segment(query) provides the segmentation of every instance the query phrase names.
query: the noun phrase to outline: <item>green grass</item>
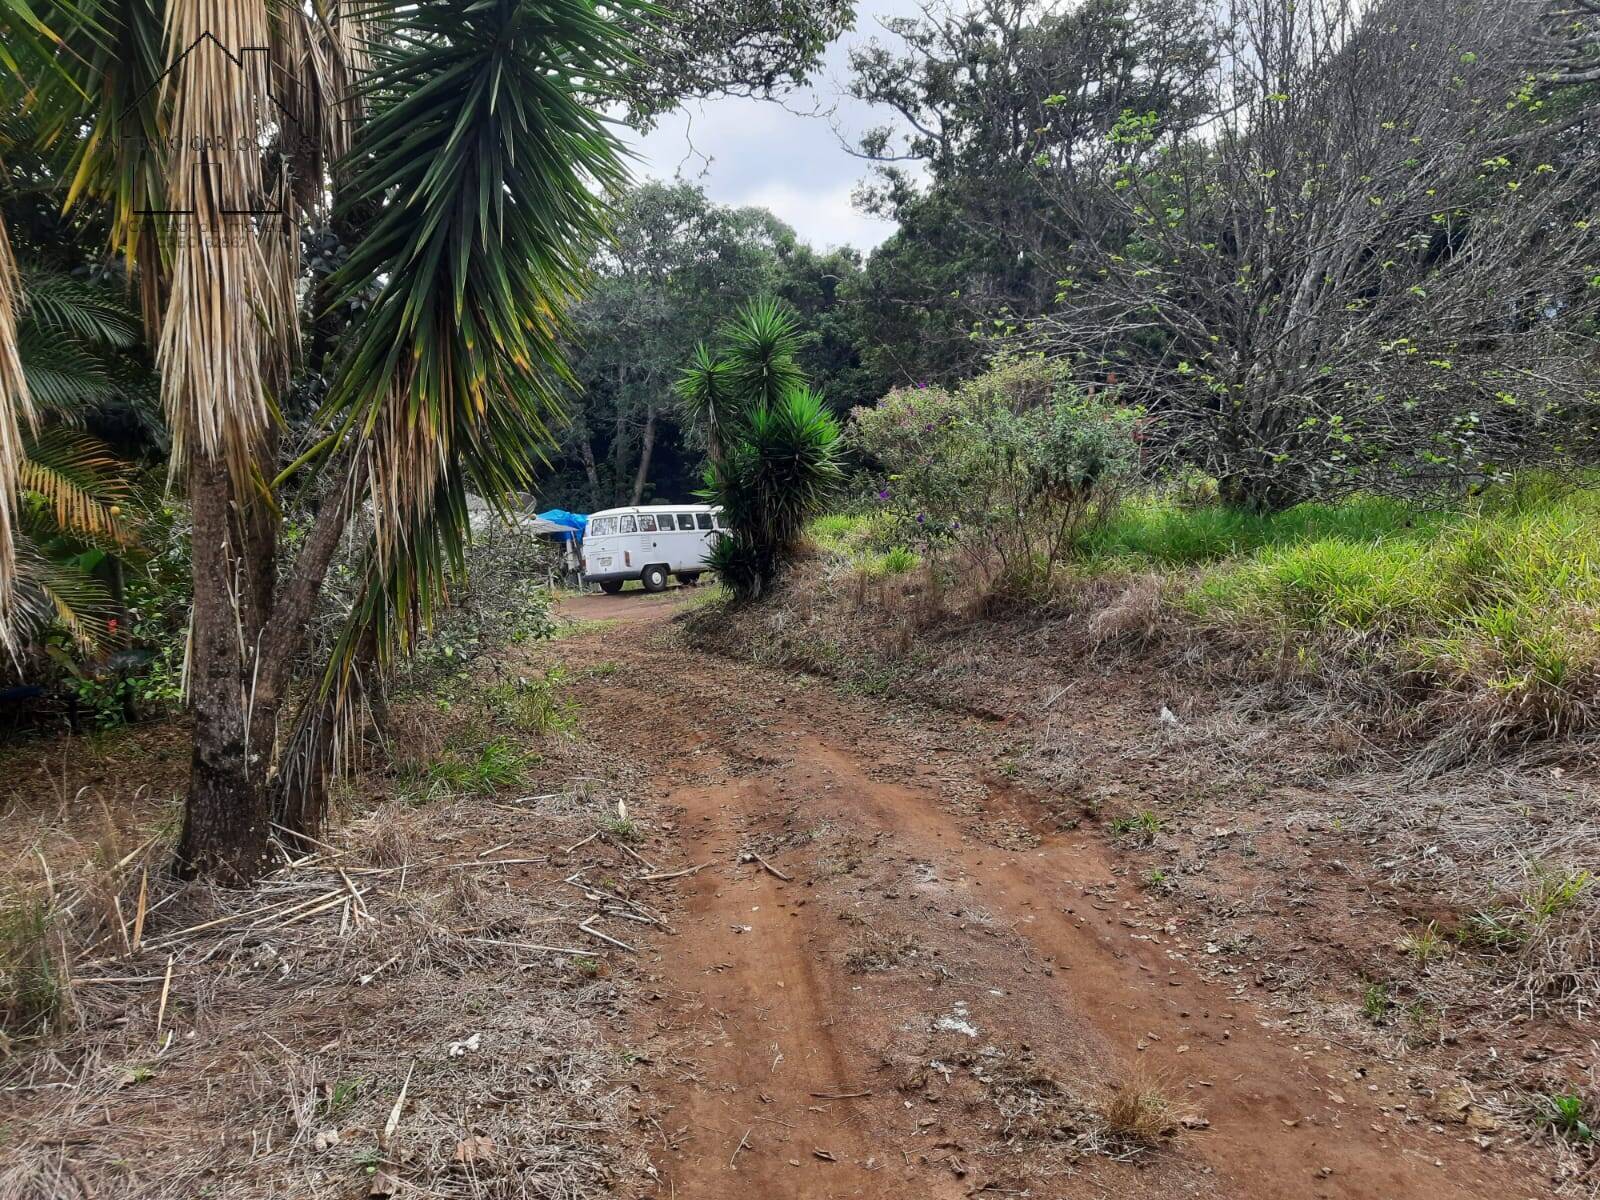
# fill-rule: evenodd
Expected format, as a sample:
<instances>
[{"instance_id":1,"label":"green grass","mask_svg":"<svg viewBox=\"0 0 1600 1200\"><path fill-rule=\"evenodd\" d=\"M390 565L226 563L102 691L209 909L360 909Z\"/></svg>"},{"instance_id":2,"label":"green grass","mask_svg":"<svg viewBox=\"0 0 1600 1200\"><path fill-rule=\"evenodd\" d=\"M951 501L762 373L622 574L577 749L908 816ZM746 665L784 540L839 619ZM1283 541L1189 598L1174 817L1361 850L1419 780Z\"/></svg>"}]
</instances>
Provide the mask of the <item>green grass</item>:
<instances>
[{"instance_id":1,"label":"green grass","mask_svg":"<svg viewBox=\"0 0 1600 1200\"><path fill-rule=\"evenodd\" d=\"M461 796L489 796L501 789L519 784L523 781L526 767L537 758L521 751L512 739L505 737L495 737L478 746L449 748L438 758L402 782L400 790L402 797L412 802L423 802Z\"/></svg>"},{"instance_id":2,"label":"green grass","mask_svg":"<svg viewBox=\"0 0 1600 1200\"><path fill-rule=\"evenodd\" d=\"M522 677L489 687L484 693L484 700L497 723L509 726L518 732L543 735L553 733L571 734L576 724L577 704L558 693L566 677L564 668L556 666L535 677Z\"/></svg>"},{"instance_id":3,"label":"green grass","mask_svg":"<svg viewBox=\"0 0 1600 1200\"><path fill-rule=\"evenodd\" d=\"M1359 543L1375 539L1425 540L1449 522L1449 517L1383 498L1358 498L1339 504L1304 504L1276 514L1256 514L1214 505L1187 508L1160 496L1133 499L1110 523L1090 535L1083 550L1089 563L1157 569L1196 566L1265 550L1327 539Z\"/></svg>"},{"instance_id":4,"label":"green grass","mask_svg":"<svg viewBox=\"0 0 1600 1200\"><path fill-rule=\"evenodd\" d=\"M6 896L0 910L0 1034L25 1035L37 1032L58 1014L63 1000L63 971L57 953L51 907L46 897L15 891Z\"/></svg>"},{"instance_id":5,"label":"green grass","mask_svg":"<svg viewBox=\"0 0 1600 1200\"><path fill-rule=\"evenodd\" d=\"M1383 498L1359 497L1337 504L1305 504L1278 514L1251 514L1210 506L1189 509L1158 497L1137 500L1089 541L1084 565L1090 572L1158 571L1174 576L1169 594L1201 622L1277 634L1309 663L1321 662L1321 650L1346 653L1429 683L1504 702L1497 711L1540 733L1586 725L1600 719L1593 701L1600 663L1600 489L1576 490L1551 477L1533 476L1474 497L1452 511L1431 510Z\"/></svg>"}]
</instances>

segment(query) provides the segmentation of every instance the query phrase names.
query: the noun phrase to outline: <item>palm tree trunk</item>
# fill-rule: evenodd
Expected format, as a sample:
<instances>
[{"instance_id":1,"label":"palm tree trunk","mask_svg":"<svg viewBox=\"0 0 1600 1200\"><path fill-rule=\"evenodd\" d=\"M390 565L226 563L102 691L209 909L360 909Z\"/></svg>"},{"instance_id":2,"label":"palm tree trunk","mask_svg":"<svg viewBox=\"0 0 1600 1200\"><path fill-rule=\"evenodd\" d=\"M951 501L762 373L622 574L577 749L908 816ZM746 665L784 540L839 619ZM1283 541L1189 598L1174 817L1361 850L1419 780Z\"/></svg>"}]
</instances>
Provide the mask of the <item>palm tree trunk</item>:
<instances>
[{"instance_id":1,"label":"palm tree trunk","mask_svg":"<svg viewBox=\"0 0 1600 1200\"><path fill-rule=\"evenodd\" d=\"M271 745L252 744L252 725L260 726L246 690L255 649L245 641L247 625L260 625L246 616L256 607L242 586L246 577L241 552L245 543L234 517L228 468L220 461L197 452L191 455L188 473L193 526L193 573L197 601L193 607L188 675L194 731L190 792L178 852L180 871L187 876L204 875L232 882L246 882L261 874L267 863L268 816L263 782Z\"/></svg>"}]
</instances>

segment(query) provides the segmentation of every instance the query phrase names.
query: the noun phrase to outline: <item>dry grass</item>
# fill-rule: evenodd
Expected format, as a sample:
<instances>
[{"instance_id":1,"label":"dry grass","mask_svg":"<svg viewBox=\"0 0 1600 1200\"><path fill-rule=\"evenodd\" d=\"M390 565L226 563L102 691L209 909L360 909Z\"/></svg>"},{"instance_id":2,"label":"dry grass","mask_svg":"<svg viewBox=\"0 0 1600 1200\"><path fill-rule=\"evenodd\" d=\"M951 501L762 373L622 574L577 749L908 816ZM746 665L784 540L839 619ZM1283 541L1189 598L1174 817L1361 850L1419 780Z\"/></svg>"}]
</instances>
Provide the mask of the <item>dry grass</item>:
<instances>
[{"instance_id":1,"label":"dry grass","mask_svg":"<svg viewBox=\"0 0 1600 1200\"><path fill-rule=\"evenodd\" d=\"M622 1008L631 985L615 950L577 930L577 923L609 905L562 881L586 859L622 875L633 863L599 840L568 863L559 849L582 839L610 810L611 796L634 781L613 759L564 738L527 797L495 796L421 804L380 803L321 843L279 842L280 867L248 892L180 884L165 876L162 810L131 839L121 815L107 823L81 803L8 812L8 830L32 832L13 861L8 913L29 914L27 946L56 949L33 973L33 991L55 971L50 1018L24 1026L0 1066L7 1136L0 1144L0 1197L198 1197L222 1187L229 1197L351 1197L389 1179L398 1193L450 1197L601 1197L643 1168L625 1133L627 1064L619 1060L604 1023ZM50 863L48 882L33 848Z\"/></svg>"},{"instance_id":2,"label":"dry grass","mask_svg":"<svg viewBox=\"0 0 1600 1200\"><path fill-rule=\"evenodd\" d=\"M1153 1147L1161 1144L1179 1129L1181 1117L1164 1079L1147 1071L1137 1071L1120 1082L1105 1086L1095 1100L1094 1106L1103 1134L1116 1145L1124 1147Z\"/></svg>"}]
</instances>

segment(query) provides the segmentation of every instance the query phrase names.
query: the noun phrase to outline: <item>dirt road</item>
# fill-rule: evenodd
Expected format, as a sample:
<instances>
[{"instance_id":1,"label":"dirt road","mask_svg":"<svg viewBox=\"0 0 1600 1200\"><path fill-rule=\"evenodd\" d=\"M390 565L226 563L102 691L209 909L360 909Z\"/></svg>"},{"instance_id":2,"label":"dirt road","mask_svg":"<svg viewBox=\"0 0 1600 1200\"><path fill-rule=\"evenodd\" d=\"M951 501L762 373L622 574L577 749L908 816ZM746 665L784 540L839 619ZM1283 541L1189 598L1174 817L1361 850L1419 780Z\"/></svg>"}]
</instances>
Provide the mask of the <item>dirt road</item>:
<instances>
[{"instance_id":1,"label":"dirt road","mask_svg":"<svg viewBox=\"0 0 1600 1200\"><path fill-rule=\"evenodd\" d=\"M659 884L676 930L645 948L655 994L630 1038L651 1068L640 1118L652 1128L657 1195L697 1200L1003 1196L1066 1197L1541 1197L1551 1193L1537 1172L1430 1115L1430 1098L1400 1071L1323 1039L1296 1034L1252 995L1249 979L1203 971L1205 933L1121 870L1094 830L1057 829L1047 801L1009 787L986 748L993 735L986 723L842 694L825 683L709 657L681 647L668 627L680 594L583 598L567 614L608 623L558 643L562 659L587 668L576 687L587 730L648 766L654 787L633 801L658 831L642 851L664 869L709 864L703 871ZM1143 1150L1131 1128L1163 1098L1175 1132Z\"/></svg>"}]
</instances>

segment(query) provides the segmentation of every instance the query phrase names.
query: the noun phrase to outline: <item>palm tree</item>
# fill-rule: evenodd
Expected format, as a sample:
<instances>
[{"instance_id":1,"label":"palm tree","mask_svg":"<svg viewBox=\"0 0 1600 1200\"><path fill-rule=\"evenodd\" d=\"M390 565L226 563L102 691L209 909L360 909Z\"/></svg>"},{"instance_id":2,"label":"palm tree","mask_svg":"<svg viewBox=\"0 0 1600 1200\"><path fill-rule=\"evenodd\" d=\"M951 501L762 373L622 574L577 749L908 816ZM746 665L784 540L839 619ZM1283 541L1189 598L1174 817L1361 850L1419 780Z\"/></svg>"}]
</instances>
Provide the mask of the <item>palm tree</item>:
<instances>
[{"instance_id":1,"label":"palm tree","mask_svg":"<svg viewBox=\"0 0 1600 1200\"><path fill-rule=\"evenodd\" d=\"M250 0L90 0L61 34L72 55L73 111L55 124L75 203L106 206L115 250L136 276L155 338L175 475L186 485L193 521L194 600L188 680L195 723L193 767L179 858L188 871L248 880L264 868L269 817L275 808L311 825L322 809L283 795L325 779L365 663L381 667L407 648L462 563L468 489L508 508L548 451L565 371L559 352L566 306L580 287L590 248L603 234L606 198L624 179L616 140L602 115L629 60L620 19L640 16L631 6L580 0L435 0L419 5L373 0L286 5ZM347 264L333 279L332 300L360 296L365 314L350 336L325 401L308 429L286 432L278 407L296 365L300 307L298 228L312 219L340 222L355 238ZM315 599L352 521L362 513L363 593L299 717L283 727L324 733L279 747L278 735ZM279 532L284 508L321 501L294 563L279 571ZM149 62L104 47L147 43L150 28L164 29L164 77L144 91L131 81ZM143 208L187 214L167 229L114 216ZM240 135L223 153L213 147L218 130Z\"/></svg>"}]
</instances>

